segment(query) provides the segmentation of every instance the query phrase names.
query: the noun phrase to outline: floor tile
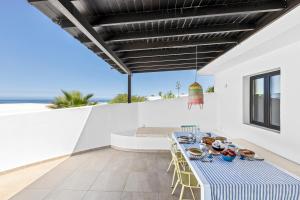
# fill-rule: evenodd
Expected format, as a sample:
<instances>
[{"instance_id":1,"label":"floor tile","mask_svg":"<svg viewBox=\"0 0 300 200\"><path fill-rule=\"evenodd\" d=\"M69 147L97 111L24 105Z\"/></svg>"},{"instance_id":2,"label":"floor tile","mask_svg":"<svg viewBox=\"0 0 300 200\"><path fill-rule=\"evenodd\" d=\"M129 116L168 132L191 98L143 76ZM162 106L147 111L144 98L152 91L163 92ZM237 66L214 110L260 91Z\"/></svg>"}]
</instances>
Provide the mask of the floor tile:
<instances>
[{"instance_id":1,"label":"floor tile","mask_svg":"<svg viewBox=\"0 0 300 200\"><path fill-rule=\"evenodd\" d=\"M73 170L67 170L54 168L54 169L49 172L43 176L38 179L28 186L28 188L37 189L50 189L55 188L59 185L63 183L62 182L74 172Z\"/></svg>"},{"instance_id":2,"label":"floor tile","mask_svg":"<svg viewBox=\"0 0 300 200\"><path fill-rule=\"evenodd\" d=\"M97 178L94 182L92 186L91 185L90 190L105 191L123 191L129 172L123 171L105 170L107 171L102 171L101 174L99 174Z\"/></svg>"},{"instance_id":3,"label":"floor tile","mask_svg":"<svg viewBox=\"0 0 300 200\"><path fill-rule=\"evenodd\" d=\"M121 198L121 196L122 192L111 192L95 191L88 191L85 195L83 199L84 200L120 200Z\"/></svg>"},{"instance_id":4,"label":"floor tile","mask_svg":"<svg viewBox=\"0 0 300 200\"><path fill-rule=\"evenodd\" d=\"M72 175L65 179L63 183L58 187L62 189L81 190L88 190L96 178L99 173L98 171L87 171L77 170L79 171L75 171Z\"/></svg>"},{"instance_id":5,"label":"floor tile","mask_svg":"<svg viewBox=\"0 0 300 200\"><path fill-rule=\"evenodd\" d=\"M124 190L125 191L144 192L157 192L158 190L158 182L156 174L151 173L147 172L131 172L128 177Z\"/></svg>"},{"instance_id":6,"label":"floor tile","mask_svg":"<svg viewBox=\"0 0 300 200\"><path fill-rule=\"evenodd\" d=\"M17 194L11 198L9 199L12 200L41 200L45 198L46 196L50 191L51 190L39 189L25 189Z\"/></svg>"},{"instance_id":7,"label":"floor tile","mask_svg":"<svg viewBox=\"0 0 300 200\"><path fill-rule=\"evenodd\" d=\"M158 193L152 193L154 192L149 193L143 192L123 192L121 198L121 200L158 200Z\"/></svg>"},{"instance_id":8,"label":"floor tile","mask_svg":"<svg viewBox=\"0 0 300 200\"><path fill-rule=\"evenodd\" d=\"M81 200L84 196L86 192L87 191L75 190L68 190L60 189L62 190L57 190L46 196L45 200Z\"/></svg>"}]
</instances>

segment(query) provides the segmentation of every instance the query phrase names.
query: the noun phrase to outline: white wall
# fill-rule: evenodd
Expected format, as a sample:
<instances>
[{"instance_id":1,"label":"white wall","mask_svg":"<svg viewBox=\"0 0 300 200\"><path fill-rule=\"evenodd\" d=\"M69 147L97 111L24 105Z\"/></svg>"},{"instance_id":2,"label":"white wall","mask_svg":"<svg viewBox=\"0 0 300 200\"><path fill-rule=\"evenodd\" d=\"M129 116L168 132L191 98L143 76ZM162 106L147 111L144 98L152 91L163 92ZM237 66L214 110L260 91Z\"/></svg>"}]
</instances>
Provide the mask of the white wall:
<instances>
[{"instance_id":1,"label":"white wall","mask_svg":"<svg viewBox=\"0 0 300 200\"><path fill-rule=\"evenodd\" d=\"M54 110L11 115L0 115L0 171L2 171L21 166L47 159L72 153L75 146L80 136L86 120L91 110L91 107L85 107L87 108Z\"/></svg>"},{"instance_id":2,"label":"white wall","mask_svg":"<svg viewBox=\"0 0 300 200\"><path fill-rule=\"evenodd\" d=\"M138 126L138 104L133 103L131 104L121 104L109 105L95 106L92 110L85 125L74 151L80 151L92 148L98 148L96 147L106 146L111 144L111 133L136 129Z\"/></svg>"},{"instance_id":3,"label":"white wall","mask_svg":"<svg viewBox=\"0 0 300 200\"><path fill-rule=\"evenodd\" d=\"M300 45L300 6L290 13L272 24L268 27L249 39L232 51L228 53L228 57L225 55L211 64L212 69L205 68L204 73L213 72L215 75L215 89L217 97L217 113L218 129L225 134L237 138L244 138L293 161L300 163L300 154L298 153L300 144L299 126L298 122L300 110L300 81L299 77L300 71L300 63L299 59ZM278 133L249 125L243 124L243 77L276 69L281 69L281 131ZM219 68L212 67L217 64Z\"/></svg>"},{"instance_id":4,"label":"white wall","mask_svg":"<svg viewBox=\"0 0 300 200\"><path fill-rule=\"evenodd\" d=\"M199 126L201 130L206 130L210 131L216 128L216 99L213 93L209 93L204 95L204 105L203 109L200 109L199 106L193 106L191 110L188 110L187 106L187 102L188 98L186 97L170 100L160 100L145 102L139 104L139 126L142 127L144 126L149 127L180 127L180 125L188 124L194 124Z\"/></svg>"},{"instance_id":5,"label":"white wall","mask_svg":"<svg viewBox=\"0 0 300 200\"><path fill-rule=\"evenodd\" d=\"M178 127L183 124L198 124L202 130L211 130L215 125L216 118L215 111L215 99L213 94L205 95L205 103L203 111L196 106L189 110L187 108L187 98L183 98L171 100L161 100L150 102L140 103L124 104L104 105L65 109L29 112L20 114L4 114L0 116L0 172L40 161L85 150L106 146L111 144L111 133L133 130L144 125L148 126L167 127L173 126Z\"/></svg>"},{"instance_id":6,"label":"white wall","mask_svg":"<svg viewBox=\"0 0 300 200\"><path fill-rule=\"evenodd\" d=\"M135 129L138 125L137 113L137 104L120 104L118 105L103 105L99 106L75 108L55 110L51 110L36 112L29 112L21 114L1 115L0 120L0 172L40 161L89 149L110 145L110 133L115 131Z\"/></svg>"}]
</instances>

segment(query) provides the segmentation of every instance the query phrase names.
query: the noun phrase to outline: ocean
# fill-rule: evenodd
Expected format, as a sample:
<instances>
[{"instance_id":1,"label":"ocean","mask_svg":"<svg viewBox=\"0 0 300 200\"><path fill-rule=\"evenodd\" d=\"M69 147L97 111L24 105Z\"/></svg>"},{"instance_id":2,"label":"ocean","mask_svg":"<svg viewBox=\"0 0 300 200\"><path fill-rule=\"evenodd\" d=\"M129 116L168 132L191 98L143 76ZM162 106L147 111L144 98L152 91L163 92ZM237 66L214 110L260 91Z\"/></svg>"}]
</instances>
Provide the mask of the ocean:
<instances>
[{"instance_id":1,"label":"ocean","mask_svg":"<svg viewBox=\"0 0 300 200\"><path fill-rule=\"evenodd\" d=\"M0 104L21 104L26 103L43 104L49 104L54 100L52 99L0 99ZM111 100L109 99L92 99L92 101L95 101L101 103L105 103Z\"/></svg>"}]
</instances>

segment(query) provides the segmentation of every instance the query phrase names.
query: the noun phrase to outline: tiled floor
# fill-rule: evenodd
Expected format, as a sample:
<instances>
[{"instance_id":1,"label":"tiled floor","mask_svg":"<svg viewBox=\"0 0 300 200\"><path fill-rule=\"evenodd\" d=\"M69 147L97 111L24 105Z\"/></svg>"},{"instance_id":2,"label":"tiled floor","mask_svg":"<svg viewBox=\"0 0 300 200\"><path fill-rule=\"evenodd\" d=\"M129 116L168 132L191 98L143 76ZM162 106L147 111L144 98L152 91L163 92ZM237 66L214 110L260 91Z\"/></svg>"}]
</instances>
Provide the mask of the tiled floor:
<instances>
[{"instance_id":1,"label":"tiled floor","mask_svg":"<svg viewBox=\"0 0 300 200\"><path fill-rule=\"evenodd\" d=\"M70 157L60 164L15 195L11 200L102 200L167 200L178 199L179 188L174 196L170 195L171 191L170 185L171 181L171 172L167 173L166 169L170 160L170 153L140 153L119 151L112 149L105 149ZM190 196L187 191L188 199ZM199 191L194 192L199 193Z\"/></svg>"}]
</instances>

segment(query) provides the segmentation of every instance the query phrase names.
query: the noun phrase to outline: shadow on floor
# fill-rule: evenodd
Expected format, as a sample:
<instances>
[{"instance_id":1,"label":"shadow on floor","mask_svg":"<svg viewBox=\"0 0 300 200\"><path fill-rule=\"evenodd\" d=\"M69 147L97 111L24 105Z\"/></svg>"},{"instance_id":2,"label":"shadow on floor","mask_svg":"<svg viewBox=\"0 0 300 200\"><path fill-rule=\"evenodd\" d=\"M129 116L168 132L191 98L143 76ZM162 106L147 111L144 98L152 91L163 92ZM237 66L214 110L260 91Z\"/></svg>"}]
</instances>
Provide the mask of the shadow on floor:
<instances>
[{"instance_id":1,"label":"shadow on floor","mask_svg":"<svg viewBox=\"0 0 300 200\"><path fill-rule=\"evenodd\" d=\"M18 193L10 200L102 200L169 200L178 199L180 187L174 196L170 195L172 189L170 186L172 175L172 169L168 174L166 171L171 157L169 153L140 153L119 151L109 148L73 156L65 160ZM185 198L191 198L188 191Z\"/></svg>"}]
</instances>

